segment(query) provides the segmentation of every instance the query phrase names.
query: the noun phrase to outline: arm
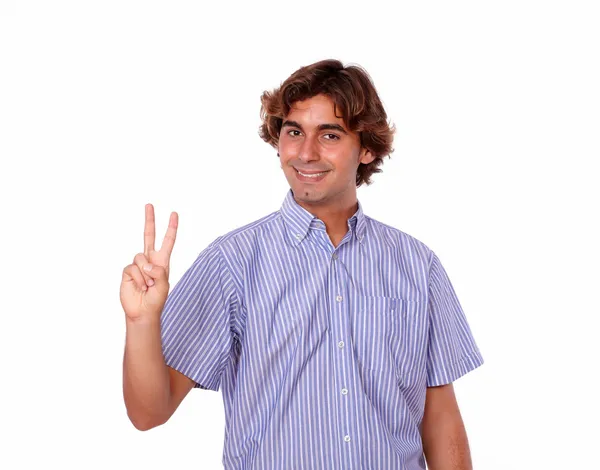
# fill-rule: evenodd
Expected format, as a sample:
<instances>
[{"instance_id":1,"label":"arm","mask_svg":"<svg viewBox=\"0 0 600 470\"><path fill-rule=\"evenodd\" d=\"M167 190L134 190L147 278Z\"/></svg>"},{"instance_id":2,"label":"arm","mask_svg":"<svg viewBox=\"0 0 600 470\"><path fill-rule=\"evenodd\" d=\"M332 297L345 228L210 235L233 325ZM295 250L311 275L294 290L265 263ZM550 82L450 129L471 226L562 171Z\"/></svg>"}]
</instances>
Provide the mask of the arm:
<instances>
[{"instance_id":1,"label":"arm","mask_svg":"<svg viewBox=\"0 0 600 470\"><path fill-rule=\"evenodd\" d=\"M427 388L424 416L422 426L422 434L423 448L429 470L472 470L472 464L466 432L455 396L452 383Z\"/></svg>"},{"instance_id":2,"label":"arm","mask_svg":"<svg viewBox=\"0 0 600 470\"><path fill-rule=\"evenodd\" d=\"M140 430L148 430L164 423L170 418L186 395L193 387L195 382L172 368L167 367L161 350L160 325L156 322L135 322L127 321L126 343L123 364L123 390L125 402L129 418L136 428Z\"/></svg>"}]
</instances>

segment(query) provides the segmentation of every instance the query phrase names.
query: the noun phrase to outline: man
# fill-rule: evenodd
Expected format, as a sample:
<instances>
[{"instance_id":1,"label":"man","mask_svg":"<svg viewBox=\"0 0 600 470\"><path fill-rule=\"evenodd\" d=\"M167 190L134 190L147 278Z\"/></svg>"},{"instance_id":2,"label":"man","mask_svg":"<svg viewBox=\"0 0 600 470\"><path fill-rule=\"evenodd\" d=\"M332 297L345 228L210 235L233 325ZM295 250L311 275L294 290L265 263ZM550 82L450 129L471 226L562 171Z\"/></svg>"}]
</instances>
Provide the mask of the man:
<instances>
[{"instance_id":1,"label":"man","mask_svg":"<svg viewBox=\"0 0 600 470\"><path fill-rule=\"evenodd\" d=\"M121 296L127 319L127 339L124 362L124 396L130 418L138 429L150 429L167 421L192 387L223 392L226 422L223 462L226 469L420 469L451 470L472 469L467 438L451 382L484 363L448 276L435 253L410 235L366 216L357 198L356 189L378 171L384 156L390 153L393 131L368 74L358 66L344 67L340 61L328 60L298 69L276 90L262 94L260 137L277 149L281 167L290 186L280 210L219 237L202 251L168 296L168 263L175 239L178 215L174 212L161 251L154 251L154 218L152 205L146 207L145 248L124 271ZM141 267L152 264L149 273Z\"/></svg>"}]
</instances>

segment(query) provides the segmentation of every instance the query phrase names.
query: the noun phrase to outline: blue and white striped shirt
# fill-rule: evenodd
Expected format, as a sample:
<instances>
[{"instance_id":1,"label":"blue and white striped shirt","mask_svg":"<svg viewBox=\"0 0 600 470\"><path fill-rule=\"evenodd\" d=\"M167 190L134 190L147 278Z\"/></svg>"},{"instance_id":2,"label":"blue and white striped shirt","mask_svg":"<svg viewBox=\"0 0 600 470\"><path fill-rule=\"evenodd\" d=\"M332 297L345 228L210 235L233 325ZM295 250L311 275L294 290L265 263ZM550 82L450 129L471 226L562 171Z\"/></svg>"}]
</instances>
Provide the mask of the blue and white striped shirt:
<instances>
[{"instance_id":1,"label":"blue and white striped shirt","mask_svg":"<svg viewBox=\"0 0 600 470\"><path fill-rule=\"evenodd\" d=\"M423 243L401 231L366 216L359 201L357 211L348 221L348 231L336 248L329 239L324 223L295 202L290 188L280 210L217 238L201 253L168 295L161 317L162 346L166 364L196 381L195 388L222 390L226 422L223 462L225 470L426 469L420 432L427 387L449 383L484 363L449 278L435 253Z\"/></svg>"}]
</instances>

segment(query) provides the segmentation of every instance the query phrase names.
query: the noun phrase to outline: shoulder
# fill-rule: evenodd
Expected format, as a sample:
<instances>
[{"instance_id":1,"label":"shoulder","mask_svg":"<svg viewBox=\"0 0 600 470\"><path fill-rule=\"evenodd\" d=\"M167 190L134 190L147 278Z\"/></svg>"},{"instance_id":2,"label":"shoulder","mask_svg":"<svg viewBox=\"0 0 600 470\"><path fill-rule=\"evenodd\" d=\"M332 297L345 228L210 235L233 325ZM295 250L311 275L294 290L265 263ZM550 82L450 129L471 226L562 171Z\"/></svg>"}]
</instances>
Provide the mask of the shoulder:
<instances>
[{"instance_id":1,"label":"shoulder","mask_svg":"<svg viewBox=\"0 0 600 470\"><path fill-rule=\"evenodd\" d=\"M434 254L433 250L424 242L412 235L398 228L375 219L369 216L365 216L367 228L375 238L395 249L399 250L401 254L412 257L416 256L428 264L430 263Z\"/></svg>"},{"instance_id":2,"label":"shoulder","mask_svg":"<svg viewBox=\"0 0 600 470\"><path fill-rule=\"evenodd\" d=\"M219 236L208 245L207 249L217 250L224 254L238 254L245 252L255 244L256 240L263 238L265 234L280 230L281 215L279 209L251 222L236 228L226 233Z\"/></svg>"}]
</instances>

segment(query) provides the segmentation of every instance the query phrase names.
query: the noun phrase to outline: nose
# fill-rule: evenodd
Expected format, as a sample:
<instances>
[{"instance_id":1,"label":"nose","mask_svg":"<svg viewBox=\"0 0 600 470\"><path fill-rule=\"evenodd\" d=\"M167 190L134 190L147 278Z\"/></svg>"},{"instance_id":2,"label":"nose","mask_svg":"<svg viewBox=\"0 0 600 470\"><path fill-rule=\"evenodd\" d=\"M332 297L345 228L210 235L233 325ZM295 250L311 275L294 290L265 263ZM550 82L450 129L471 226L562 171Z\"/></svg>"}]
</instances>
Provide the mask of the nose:
<instances>
[{"instance_id":1,"label":"nose","mask_svg":"<svg viewBox=\"0 0 600 470\"><path fill-rule=\"evenodd\" d=\"M318 150L315 139L311 137L304 138L304 140L299 150L298 159L303 162L307 162L318 161L320 158Z\"/></svg>"}]
</instances>

